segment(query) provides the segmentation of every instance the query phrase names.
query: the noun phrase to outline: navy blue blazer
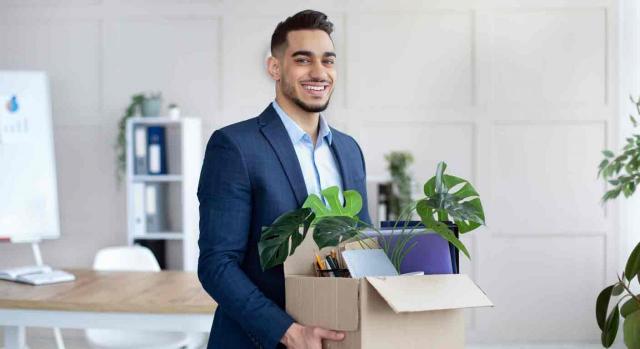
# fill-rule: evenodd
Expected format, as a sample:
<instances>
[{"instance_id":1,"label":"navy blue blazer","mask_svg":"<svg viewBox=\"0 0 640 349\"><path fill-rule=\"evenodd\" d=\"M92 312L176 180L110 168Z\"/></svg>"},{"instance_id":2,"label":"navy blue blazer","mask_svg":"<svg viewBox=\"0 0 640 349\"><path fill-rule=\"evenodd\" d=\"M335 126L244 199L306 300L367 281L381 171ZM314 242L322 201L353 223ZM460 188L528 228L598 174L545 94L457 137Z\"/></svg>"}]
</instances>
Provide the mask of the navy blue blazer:
<instances>
[{"instance_id":1,"label":"navy blue blazer","mask_svg":"<svg viewBox=\"0 0 640 349\"><path fill-rule=\"evenodd\" d=\"M200 224L198 275L204 288L218 304L215 314L208 347L217 349L270 348L281 347L279 341L294 320L284 311L285 303L284 275L282 265L263 271L261 267L257 246L263 226L268 226L281 214L301 207L307 196L306 186L293 145L285 128L271 104L257 117L216 130L208 141L197 194L200 204ZM333 139L331 147L341 174L343 189L357 190L363 196L363 208L359 215L362 220L370 222L367 206L365 164L361 150L353 138L332 128Z\"/></svg>"}]
</instances>

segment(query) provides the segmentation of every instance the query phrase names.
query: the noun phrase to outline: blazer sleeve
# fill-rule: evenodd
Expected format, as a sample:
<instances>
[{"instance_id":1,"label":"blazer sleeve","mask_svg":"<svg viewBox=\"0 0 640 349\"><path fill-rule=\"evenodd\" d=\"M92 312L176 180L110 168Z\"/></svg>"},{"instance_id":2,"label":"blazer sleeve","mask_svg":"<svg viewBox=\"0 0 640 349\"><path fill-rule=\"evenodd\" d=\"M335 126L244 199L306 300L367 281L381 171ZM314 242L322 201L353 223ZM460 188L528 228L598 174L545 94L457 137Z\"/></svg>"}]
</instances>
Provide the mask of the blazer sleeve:
<instances>
[{"instance_id":1,"label":"blazer sleeve","mask_svg":"<svg viewBox=\"0 0 640 349\"><path fill-rule=\"evenodd\" d=\"M219 129L211 136L206 150L197 194L200 202L200 237L198 242L200 251L198 263L198 276L204 288L218 304L221 310L237 322L252 340L257 342L266 348L275 348L294 320L274 302L265 296L247 276L240 267L244 257L249 237L252 206L251 184L245 161L239 149L230 137Z\"/></svg>"}]
</instances>

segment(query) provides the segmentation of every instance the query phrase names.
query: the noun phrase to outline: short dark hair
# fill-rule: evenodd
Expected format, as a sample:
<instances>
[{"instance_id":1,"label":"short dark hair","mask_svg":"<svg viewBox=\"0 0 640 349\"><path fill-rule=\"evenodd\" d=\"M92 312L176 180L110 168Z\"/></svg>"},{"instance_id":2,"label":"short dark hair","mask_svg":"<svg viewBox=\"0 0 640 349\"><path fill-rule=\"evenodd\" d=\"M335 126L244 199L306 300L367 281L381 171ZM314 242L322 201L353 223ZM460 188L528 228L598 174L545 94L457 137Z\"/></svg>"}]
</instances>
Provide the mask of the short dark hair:
<instances>
[{"instance_id":1,"label":"short dark hair","mask_svg":"<svg viewBox=\"0 0 640 349\"><path fill-rule=\"evenodd\" d=\"M289 32L299 30L321 30L325 32L330 36L333 31L333 23L329 21L324 13L313 10L303 10L287 18L278 24L275 29L271 39L271 52L273 56L277 50L287 44L287 36Z\"/></svg>"}]
</instances>

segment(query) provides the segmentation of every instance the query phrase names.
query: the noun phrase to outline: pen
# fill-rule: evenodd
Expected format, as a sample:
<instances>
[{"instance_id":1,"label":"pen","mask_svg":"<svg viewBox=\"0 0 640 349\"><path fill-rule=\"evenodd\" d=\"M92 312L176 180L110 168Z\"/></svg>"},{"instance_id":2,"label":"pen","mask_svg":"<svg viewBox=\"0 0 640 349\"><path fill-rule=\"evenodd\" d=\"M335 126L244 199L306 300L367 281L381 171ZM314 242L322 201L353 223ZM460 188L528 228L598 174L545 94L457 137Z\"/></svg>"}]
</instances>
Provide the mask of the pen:
<instances>
[{"instance_id":1,"label":"pen","mask_svg":"<svg viewBox=\"0 0 640 349\"><path fill-rule=\"evenodd\" d=\"M318 267L322 270L326 269L323 262L317 253L315 254L317 265L318 263Z\"/></svg>"}]
</instances>

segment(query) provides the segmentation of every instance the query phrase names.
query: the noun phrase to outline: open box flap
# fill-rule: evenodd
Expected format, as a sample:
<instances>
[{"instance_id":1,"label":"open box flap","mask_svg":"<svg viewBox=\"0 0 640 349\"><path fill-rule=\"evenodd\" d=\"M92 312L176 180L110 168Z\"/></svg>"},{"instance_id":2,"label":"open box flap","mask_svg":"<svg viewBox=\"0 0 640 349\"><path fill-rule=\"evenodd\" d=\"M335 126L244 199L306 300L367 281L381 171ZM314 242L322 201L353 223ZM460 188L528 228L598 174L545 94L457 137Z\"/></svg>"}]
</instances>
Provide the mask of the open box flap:
<instances>
[{"instance_id":1,"label":"open box flap","mask_svg":"<svg viewBox=\"0 0 640 349\"><path fill-rule=\"evenodd\" d=\"M473 281L463 274L448 274L444 275L393 276L389 277L366 277L367 281L371 284L392 309L395 313L456 309L494 306L486 295Z\"/></svg>"}]
</instances>

